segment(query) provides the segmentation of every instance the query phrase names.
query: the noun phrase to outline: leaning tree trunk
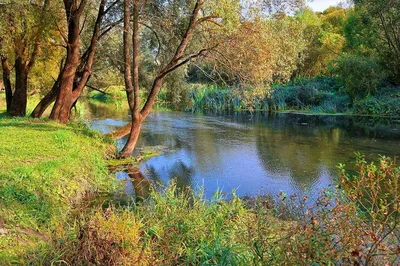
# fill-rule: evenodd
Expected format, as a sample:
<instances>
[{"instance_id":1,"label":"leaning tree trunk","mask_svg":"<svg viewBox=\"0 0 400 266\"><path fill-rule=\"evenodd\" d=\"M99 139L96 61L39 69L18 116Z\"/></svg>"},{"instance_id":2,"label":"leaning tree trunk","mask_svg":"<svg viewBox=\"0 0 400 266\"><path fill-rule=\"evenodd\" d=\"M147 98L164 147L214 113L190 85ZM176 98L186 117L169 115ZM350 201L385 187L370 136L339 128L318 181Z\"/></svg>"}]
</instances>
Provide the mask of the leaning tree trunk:
<instances>
[{"instance_id":1,"label":"leaning tree trunk","mask_svg":"<svg viewBox=\"0 0 400 266\"><path fill-rule=\"evenodd\" d=\"M67 56L65 64L63 71L61 75L57 98L52 110L50 117L50 119L57 120L61 123L66 123L69 121L71 108L72 104L73 104L72 93L75 75L78 67L80 58L79 51L80 47L79 38L79 17L72 19L69 23L69 31L67 52Z\"/></svg>"},{"instance_id":2,"label":"leaning tree trunk","mask_svg":"<svg viewBox=\"0 0 400 266\"><path fill-rule=\"evenodd\" d=\"M133 121L128 139L125 145L121 151L120 154L120 158L127 158L131 156L134 149L137 143L139 137L142 124L142 123L139 119L136 123L136 121ZM135 120L137 119L132 119Z\"/></svg>"},{"instance_id":3,"label":"leaning tree trunk","mask_svg":"<svg viewBox=\"0 0 400 266\"><path fill-rule=\"evenodd\" d=\"M133 48L133 83L132 81L130 53L130 40L129 36L130 30L130 0L124 0L124 31L123 35L124 47L124 61L125 65L124 76L128 103L132 116L132 125L130 129L130 134L126 143L120 153L120 158L125 158L130 157L136 145L140 132L142 120L140 112L139 85L139 0L133 0L133 32L132 36Z\"/></svg>"},{"instance_id":4,"label":"leaning tree trunk","mask_svg":"<svg viewBox=\"0 0 400 266\"><path fill-rule=\"evenodd\" d=\"M67 123L70 117L71 109L73 102L73 98L72 94L75 76L80 62L80 19L86 4L88 0L82 0L79 5L73 0L64 0L66 15L68 23L68 36L66 40L67 44L67 55L64 67L60 79L58 94L49 119L57 120L61 123Z\"/></svg>"},{"instance_id":5,"label":"leaning tree trunk","mask_svg":"<svg viewBox=\"0 0 400 266\"><path fill-rule=\"evenodd\" d=\"M42 98L35 108L31 114L31 117L34 118L41 118L46 109L56 100L58 92L59 84L60 82L61 72L58 78L53 85L52 89Z\"/></svg>"},{"instance_id":6,"label":"leaning tree trunk","mask_svg":"<svg viewBox=\"0 0 400 266\"><path fill-rule=\"evenodd\" d=\"M57 89L57 96L56 101L49 118L57 120L62 123L68 122L70 118L72 108L79 98L91 75L92 67L97 46L97 44L101 36L101 24L103 17L118 1L116 1L105 11L106 0L101 1L98 14L92 36L90 45L88 49L81 58L80 53L80 46L79 39L81 30L80 29L80 18L84 7L87 1L82 0L79 8L73 11L67 11L68 25L68 35L67 56L65 64L59 80L59 85L52 89ZM52 101L50 94L46 103ZM68 10L68 4L66 4L66 10Z\"/></svg>"}]
</instances>

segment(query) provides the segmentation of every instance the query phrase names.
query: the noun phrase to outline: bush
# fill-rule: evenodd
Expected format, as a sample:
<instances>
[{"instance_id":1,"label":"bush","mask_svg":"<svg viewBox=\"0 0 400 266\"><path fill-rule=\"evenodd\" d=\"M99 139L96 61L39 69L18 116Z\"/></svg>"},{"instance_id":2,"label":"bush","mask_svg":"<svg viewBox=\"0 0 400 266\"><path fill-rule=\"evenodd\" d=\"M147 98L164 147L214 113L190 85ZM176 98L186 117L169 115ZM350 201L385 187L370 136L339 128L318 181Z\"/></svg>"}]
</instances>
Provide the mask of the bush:
<instances>
[{"instance_id":1,"label":"bush","mask_svg":"<svg viewBox=\"0 0 400 266\"><path fill-rule=\"evenodd\" d=\"M354 114L359 115L385 116L390 117L400 117L400 91L389 90L380 94L381 95L367 97L363 99L359 100L354 103L353 110Z\"/></svg>"},{"instance_id":2,"label":"bush","mask_svg":"<svg viewBox=\"0 0 400 266\"><path fill-rule=\"evenodd\" d=\"M351 102L349 97L340 93L338 84L336 80L332 78L320 78L322 77L309 80L302 79L287 85L275 86L271 94L271 104L273 105L275 110L285 110L289 109L304 110L310 110L316 112L322 112L331 113L344 112L348 111L350 103Z\"/></svg>"},{"instance_id":3,"label":"bush","mask_svg":"<svg viewBox=\"0 0 400 266\"><path fill-rule=\"evenodd\" d=\"M336 75L347 93L352 97L360 96L363 97L367 95L374 94L385 79L387 75L376 59L369 57L354 55L345 55L340 58L333 61L331 67L332 72Z\"/></svg>"}]
</instances>

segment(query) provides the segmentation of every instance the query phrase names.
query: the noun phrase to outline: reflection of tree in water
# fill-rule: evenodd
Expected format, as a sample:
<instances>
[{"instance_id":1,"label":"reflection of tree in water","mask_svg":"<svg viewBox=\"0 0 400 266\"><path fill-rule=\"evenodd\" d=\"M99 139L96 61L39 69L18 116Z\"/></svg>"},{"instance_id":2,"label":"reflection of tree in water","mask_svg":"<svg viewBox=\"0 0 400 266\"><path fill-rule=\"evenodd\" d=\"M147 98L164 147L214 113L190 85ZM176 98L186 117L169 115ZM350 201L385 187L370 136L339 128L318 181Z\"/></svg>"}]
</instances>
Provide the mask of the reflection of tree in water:
<instances>
[{"instance_id":1,"label":"reflection of tree in water","mask_svg":"<svg viewBox=\"0 0 400 266\"><path fill-rule=\"evenodd\" d=\"M146 173L145 173L148 178L149 179L153 180L157 185L157 183L160 184L162 183L162 180L159 173L156 171L155 167L151 165L147 165L146 168Z\"/></svg>"},{"instance_id":2,"label":"reflection of tree in water","mask_svg":"<svg viewBox=\"0 0 400 266\"><path fill-rule=\"evenodd\" d=\"M138 168L131 165L128 168L128 174L132 183L134 187L137 202L145 199L149 196L151 184L149 180L145 178L143 174L140 172Z\"/></svg>"},{"instance_id":3,"label":"reflection of tree in water","mask_svg":"<svg viewBox=\"0 0 400 266\"><path fill-rule=\"evenodd\" d=\"M86 118L92 120L93 118L100 119L105 119L110 118L118 120L126 120L129 116L129 111L128 107L125 103L121 106L120 107L113 103L106 103L86 101L84 102L85 106L85 108L89 111L85 114Z\"/></svg>"},{"instance_id":4,"label":"reflection of tree in water","mask_svg":"<svg viewBox=\"0 0 400 266\"><path fill-rule=\"evenodd\" d=\"M168 169L166 170L168 181L173 180L174 180L178 188L185 188L191 186L193 177L194 171L193 167L190 167L180 160L178 160ZM156 170L154 166L148 165L146 168L146 176L150 179L154 181L156 182L154 183L162 184L162 182L161 173L160 173Z\"/></svg>"},{"instance_id":5,"label":"reflection of tree in water","mask_svg":"<svg viewBox=\"0 0 400 266\"><path fill-rule=\"evenodd\" d=\"M190 186L191 186L193 177L194 171L193 167L186 166L183 162L179 160L179 161L175 162L169 171L169 175L170 179L174 179L178 188L184 189Z\"/></svg>"},{"instance_id":6,"label":"reflection of tree in water","mask_svg":"<svg viewBox=\"0 0 400 266\"><path fill-rule=\"evenodd\" d=\"M184 145L184 144L177 136L173 135L165 134L161 133L143 132L143 133L140 137L139 141L138 146L154 146L161 145L165 147L167 147L171 149L180 149L185 146Z\"/></svg>"},{"instance_id":7,"label":"reflection of tree in water","mask_svg":"<svg viewBox=\"0 0 400 266\"><path fill-rule=\"evenodd\" d=\"M329 168L335 167L331 163L337 161L340 156L338 148L342 130L319 127L315 127L309 128L308 126L297 123L288 124L279 122L274 120L270 127L259 129L258 135L256 133L257 151L264 167L266 171L281 175L290 175L298 187L307 190L317 179L323 165Z\"/></svg>"}]
</instances>

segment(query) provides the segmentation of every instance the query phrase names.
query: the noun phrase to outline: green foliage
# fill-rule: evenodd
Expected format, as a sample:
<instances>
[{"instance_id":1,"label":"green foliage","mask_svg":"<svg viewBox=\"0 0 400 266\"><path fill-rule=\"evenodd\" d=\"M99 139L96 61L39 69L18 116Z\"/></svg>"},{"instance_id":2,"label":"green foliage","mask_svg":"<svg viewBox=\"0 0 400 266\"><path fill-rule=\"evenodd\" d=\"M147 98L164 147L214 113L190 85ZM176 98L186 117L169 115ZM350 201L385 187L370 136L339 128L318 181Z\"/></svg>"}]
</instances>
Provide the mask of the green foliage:
<instances>
[{"instance_id":1,"label":"green foliage","mask_svg":"<svg viewBox=\"0 0 400 266\"><path fill-rule=\"evenodd\" d=\"M95 262L102 265L111 261L116 264L129 265L246 265L255 259L252 253L252 238L263 235L271 240L277 237L278 228L288 228L291 222L280 221L272 216L270 211L265 210L262 220L264 227L259 233L253 225L257 218L256 212L246 208L244 202L236 197L228 201L217 192L211 201L205 201L201 193L197 194L190 190L181 191L172 183L164 192L153 191L149 199L143 203L124 209L109 208L105 210L96 209L79 219L71 232L65 231L55 237L50 249L43 260L48 263L62 260L74 265L86 265L88 258L96 258Z\"/></svg>"},{"instance_id":2,"label":"green foliage","mask_svg":"<svg viewBox=\"0 0 400 266\"><path fill-rule=\"evenodd\" d=\"M276 86L275 85L270 97L271 104L275 110L287 110L291 109L300 110L309 110L313 112L328 113L341 113L349 111L350 98L340 93L338 84L336 80L332 78L318 78L310 80L299 80L290 84L282 86L283 85Z\"/></svg>"},{"instance_id":3,"label":"green foliage","mask_svg":"<svg viewBox=\"0 0 400 266\"><path fill-rule=\"evenodd\" d=\"M346 43L344 49L346 52L360 54L366 56L378 56L379 51L377 51L377 47L382 47L385 45L379 35L379 32L377 28L377 24L373 20L368 14L365 8L360 7L350 10L345 23L344 28L344 34L346 39Z\"/></svg>"},{"instance_id":4,"label":"green foliage","mask_svg":"<svg viewBox=\"0 0 400 266\"><path fill-rule=\"evenodd\" d=\"M259 96L252 93L252 89L242 90L244 89L226 88L221 88L214 85L202 85L198 84L192 86L190 93L191 105L190 103L187 110L194 112L208 110L228 110L243 111L248 110L252 111L257 110L266 110L268 106L265 96Z\"/></svg>"},{"instance_id":5,"label":"green foliage","mask_svg":"<svg viewBox=\"0 0 400 266\"><path fill-rule=\"evenodd\" d=\"M91 99L105 103L110 103L125 100L126 98L126 91L124 86L110 86L102 90L106 93L102 93L100 92L95 90L91 90L88 94L88 98Z\"/></svg>"},{"instance_id":6,"label":"green foliage","mask_svg":"<svg viewBox=\"0 0 400 266\"><path fill-rule=\"evenodd\" d=\"M59 227L70 218L72 205L79 202L88 193L92 193L96 191L107 191L112 187L113 181L109 178L108 171L102 156L106 151L108 145L98 133L90 131L83 125L65 126L40 120L22 119L7 119L3 118L0 123L0 214L2 218L1 225L4 233L0 242L0 264L5 265L21 258L21 254L47 239L49 231ZM17 239L24 239L23 243Z\"/></svg>"},{"instance_id":7,"label":"green foliage","mask_svg":"<svg viewBox=\"0 0 400 266\"><path fill-rule=\"evenodd\" d=\"M334 61L332 67L332 71L338 78L338 79L342 84L345 90L349 95L353 97L360 96L362 97L376 93L378 87L382 84L386 77L386 73L379 63L374 58L356 55L343 55L342 57Z\"/></svg>"},{"instance_id":8,"label":"green foliage","mask_svg":"<svg viewBox=\"0 0 400 266\"><path fill-rule=\"evenodd\" d=\"M385 116L395 118L400 116L400 90L386 89L386 91L382 90L379 94L375 96L371 96L358 100L354 103L353 110L354 114L359 115Z\"/></svg>"},{"instance_id":9,"label":"green foliage","mask_svg":"<svg viewBox=\"0 0 400 266\"><path fill-rule=\"evenodd\" d=\"M354 0L356 10L361 10L364 20L368 21L371 26L372 32L371 36L377 37L372 44L380 60L385 63L385 67L390 74L391 80L399 84L400 80L400 34L399 36L400 28L400 6L398 1L386 0Z\"/></svg>"},{"instance_id":10,"label":"green foliage","mask_svg":"<svg viewBox=\"0 0 400 266\"><path fill-rule=\"evenodd\" d=\"M304 27L303 35L306 40L306 47L303 53L303 60L298 62L298 67L295 73L297 77L312 78L316 76L327 74L329 61L338 57L338 55L342 50L345 40L343 33L343 25L346 17L347 9L330 7L322 13L317 13L305 8L296 14L296 18Z\"/></svg>"}]
</instances>

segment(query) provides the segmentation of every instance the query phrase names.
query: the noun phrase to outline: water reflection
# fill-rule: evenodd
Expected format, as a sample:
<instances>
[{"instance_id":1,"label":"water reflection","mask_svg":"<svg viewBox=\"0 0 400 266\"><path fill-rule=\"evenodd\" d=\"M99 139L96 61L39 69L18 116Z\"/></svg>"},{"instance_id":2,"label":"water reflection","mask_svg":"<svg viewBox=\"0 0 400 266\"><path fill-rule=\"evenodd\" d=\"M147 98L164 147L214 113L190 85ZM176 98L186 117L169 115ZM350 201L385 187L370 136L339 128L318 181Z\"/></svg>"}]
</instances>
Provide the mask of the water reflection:
<instances>
[{"instance_id":1,"label":"water reflection","mask_svg":"<svg viewBox=\"0 0 400 266\"><path fill-rule=\"evenodd\" d=\"M376 159L378 154L392 156L400 154L400 121L331 116L309 116L289 114L282 114L270 116L266 114L210 114L206 115L169 112L154 112L145 123L138 147L162 145L172 151L151 159L141 165L140 169L146 178L166 184L174 178L180 187L203 185L206 196L211 197L218 188L230 193L234 188L239 195L256 195L260 193L271 193L276 195L281 191L291 194L313 193L329 185L337 175L336 165L340 162L345 163L351 168L355 157L354 152L359 151L367 155L369 159ZM126 112L116 112L111 109L98 111L99 106L94 106L89 119L93 128L108 132L130 120Z\"/></svg>"},{"instance_id":2,"label":"water reflection","mask_svg":"<svg viewBox=\"0 0 400 266\"><path fill-rule=\"evenodd\" d=\"M137 167L131 166L129 166L127 172L133 185L135 193L136 199L137 201L141 201L145 199L149 196L150 190L150 181L144 177L144 176Z\"/></svg>"}]
</instances>

